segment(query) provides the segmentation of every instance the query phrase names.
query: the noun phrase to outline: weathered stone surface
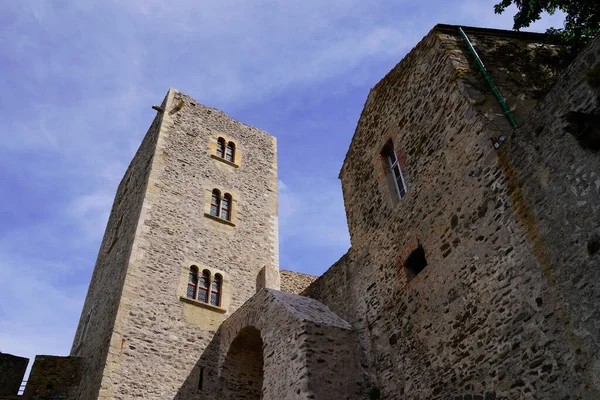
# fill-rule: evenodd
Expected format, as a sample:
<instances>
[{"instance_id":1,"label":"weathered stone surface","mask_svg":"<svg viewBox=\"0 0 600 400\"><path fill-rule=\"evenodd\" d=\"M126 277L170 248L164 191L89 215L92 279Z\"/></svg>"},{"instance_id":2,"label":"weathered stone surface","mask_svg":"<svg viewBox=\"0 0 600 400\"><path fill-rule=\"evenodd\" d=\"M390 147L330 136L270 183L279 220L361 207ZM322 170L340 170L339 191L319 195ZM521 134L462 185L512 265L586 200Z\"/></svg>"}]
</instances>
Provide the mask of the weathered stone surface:
<instances>
[{"instance_id":1,"label":"weathered stone surface","mask_svg":"<svg viewBox=\"0 0 600 400\"><path fill-rule=\"evenodd\" d=\"M126 399L140 395L148 399L163 399L175 396L205 350L218 326L234 311L256 292L259 272L266 266L270 268L269 280L275 280L278 269L277 196L276 142L273 137L257 129L232 120L220 111L203 106L172 88L162 105L164 113L158 115L124 178L117 193L73 348L73 354L84 356L87 360L80 398ZM224 277L220 305L215 307L185 298L189 271L192 265ZM231 194L233 200L230 221L209 217L212 189ZM218 137L235 143L235 161L230 163L215 155ZM89 311L93 308L85 339L79 344Z\"/></svg>"},{"instance_id":2,"label":"weathered stone surface","mask_svg":"<svg viewBox=\"0 0 600 400\"><path fill-rule=\"evenodd\" d=\"M353 248L303 293L326 305L357 328L361 339L362 359L373 385L380 387L382 399L406 399L488 398L524 399L533 398L600 398L599 302L600 258L587 250L589 240L598 234L600 209L600 160L598 154L583 148L565 131L559 117L570 109L599 114L598 91L587 85L584 72L598 62L600 39L596 40L566 71L549 73L545 81L556 85L540 100L547 87L524 88L513 106L521 127L513 132L493 98L482 88L459 36L446 27L432 30L370 93L340 175ZM392 138L408 189L407 195L395 203L386 176L389 164L382 161L381 151ZM501 91L509 94L520 87L506 71L499 73L507 62L483 58ZM428 266L408 283L404 262L418 244L423 246ZM493 52L499 39L491 40L486 30L467 30L482 57ZM495 151L488 139L504 135L508 140ZM539 48L539 44L524 42L527 48ZM533 73L543 67L536 64Z\"/></svg>"}]
</instances>

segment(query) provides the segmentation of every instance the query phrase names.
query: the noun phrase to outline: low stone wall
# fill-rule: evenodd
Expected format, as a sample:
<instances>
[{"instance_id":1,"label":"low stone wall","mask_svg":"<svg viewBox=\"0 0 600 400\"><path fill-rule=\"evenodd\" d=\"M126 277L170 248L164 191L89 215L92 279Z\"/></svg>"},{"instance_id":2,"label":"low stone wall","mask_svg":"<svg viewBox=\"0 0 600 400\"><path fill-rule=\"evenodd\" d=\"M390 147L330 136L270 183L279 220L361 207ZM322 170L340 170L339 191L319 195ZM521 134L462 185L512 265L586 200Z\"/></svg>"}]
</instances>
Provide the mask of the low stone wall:
<instances>
[{"instance_id":1,"label":"low stone wall","mask_svg":"<svg viewBox=\"0 0 600 400\"><path fill-rule=\"evenodd\" d=\"M83 359L78 357L64 357L44 355L38 355L35 359L22 400L45 399L74 399L78 398L76 394L82 374Z\"/></svg>"},{"instance_id":2,"label":"low stone wall","mask_svg":"<svg viewBox=\"0 0 600 400\"><path fill-rule=\"evenodd\" d=\"M20 357L9 354L0 353L0 399L16 397L23 379L29 360L28 358Z\"/></svg>"}]
</instances>

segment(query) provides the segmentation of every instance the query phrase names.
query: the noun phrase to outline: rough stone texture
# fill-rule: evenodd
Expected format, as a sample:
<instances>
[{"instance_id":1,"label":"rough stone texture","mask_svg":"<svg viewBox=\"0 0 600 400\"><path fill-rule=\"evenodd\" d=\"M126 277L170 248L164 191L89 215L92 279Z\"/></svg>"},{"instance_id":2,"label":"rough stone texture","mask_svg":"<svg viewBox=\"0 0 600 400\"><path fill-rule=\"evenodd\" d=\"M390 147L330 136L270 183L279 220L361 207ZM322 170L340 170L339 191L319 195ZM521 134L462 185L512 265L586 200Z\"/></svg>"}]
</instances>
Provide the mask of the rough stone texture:
<instances>
[{"instance_id":1,"label":"rough stone texture","mask_svg":"<svg viewBox=\"0 0 600 400\"><path fill-rule=\"evenodd\" d=\"M477 90L477 79L456 71L470 71L469 56L457 35L446 26L435 28L370 93L340 174L352 244L348 253L303 293L328 306L358 329L362 351L361 362L368 367L369 379L385 399L497 398L502 399L600 399L599 301L600 259L587 251L587 243L598 234L600 209L599 154L584 149L566 132L558 116L572 109L598 114L598 92L587 85L584 72L598 61L599 39L566 70L561 72L557 83L541 101L535 102L548 88L523 89L515 113L521 122L531 113L530 122L513 132L490 95ZM404 198L394 203L381 150L392 138L409 191ZM428 266L408 283L404 261L422 244ZM501 91L511 93L510 75L498 75L496 60L483 59ZM494 49L488 49L488 30L467 30L483 56ZM504 133L509 140L496 152L487 140ZM548 75L548 84L555 80L554 72Z\"/></svg>"},{"instance_id":2,"label":"rough stone texture","mask_svg":"<svg viewBox=\"0 0 600 400\"><path fill-rule=\"evenodd\" d=\"M159 113L124 178L125 183L121 184L117 194L72 351L87 358L86 379L79 396L85 398L123 399L139 396L149 399L163 399L175 396L207 346L219 324L256 292L259 271L266 265L276 272L268 274L265 285L278 288L277 178L275 139L264 132L232 120L220 111L203 106L172 88L162 106L164 113ZM189 269L191 265L223 275L222 301L220 308L185 299ZM233 195L231 222L208 217L211 193L214 188ZM236 143L235 163L228 163L214 156L218 136ZM78 344L88 311L94 307L86 337L79 350ZM121 221L119 239L109 252L117 221Z\"/></svg>"},{"instance_id":3,"label":"rough stone texture","mask_svg":"<svg viewBox=\"0 0 600 400\"><path fill-rule=\"evenodd\" d=\"M358 340L350 325L322 304L309 298L270 289L266 289L257 294L228 319L219 330L217 338L219 342L221 361L219 367L220 380L216 390L207 389L207 398L214 398L214 391L226 398L277 400L286 399L361 399L361 373L358 357ZM254 377L260 377L260 365L252 354L264 354L264 380L257 385Z\"/></svg>"},{"instance_id":4,"label":"rough stone texture","mask_svg":"<svg viewBox=\"0 0 600 400\"><path fill-rule=\"evenodd\" d=\"M12 397L16 398L29 362L29 358L20 357L5 353L0 353L0 399L10 398Z\"/></svg>"},{"instance_id":5,"label":"rough stone texture","mask_svg":"<svg viewBox=\"0 0 600 400\"><path fill-rule=\"evenodd\" d=\"M284 270L280 270L281 282L281 291L294 294L299 294L303 291L313 282L317 279L317 276L297 272L293 271Z\"/></svg>"},{"instance_id":6,"label":"rough stone texture","mask_svg":"<svg viewBox=\"0 0 600 400\"><path fill-rule=\"evenodd\" d=\"M77 396L78 386L82 376L82 370L83 359L78 357L63 357L43 355L38 355L35 359L31 370L23 396L23 400L71 399L81 399L82 397Z\"/></svg>"}]
</instances>

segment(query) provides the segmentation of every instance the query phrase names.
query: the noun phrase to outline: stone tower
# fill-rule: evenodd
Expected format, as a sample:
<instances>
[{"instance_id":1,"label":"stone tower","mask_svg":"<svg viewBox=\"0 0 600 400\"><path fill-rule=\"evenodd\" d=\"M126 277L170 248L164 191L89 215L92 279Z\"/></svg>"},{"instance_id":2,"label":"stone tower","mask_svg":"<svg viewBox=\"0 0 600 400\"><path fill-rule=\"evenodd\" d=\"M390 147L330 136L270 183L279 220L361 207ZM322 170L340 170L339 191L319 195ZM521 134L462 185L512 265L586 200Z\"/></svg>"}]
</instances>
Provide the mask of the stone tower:
<instances>
[{"instance_id":1,"label":"stone tower","mask_svg":"<svg viewBox=\"0 0 600 400\"><path fill-rule=\"evenodd\" d=\"M264 132L233 120L220 111L203 106L172 88L160 107L156 107L157 115L118 187L70 355L83 357L85 365L78 395L80 399L121 399L142 396L147 399L185 398L181 391L185 381L194 380L202 386L206 364L212 362L206 349L216 330L225 319L262 287L279 288L278 249L276 139Z\"/></svg>"}]
</instances>

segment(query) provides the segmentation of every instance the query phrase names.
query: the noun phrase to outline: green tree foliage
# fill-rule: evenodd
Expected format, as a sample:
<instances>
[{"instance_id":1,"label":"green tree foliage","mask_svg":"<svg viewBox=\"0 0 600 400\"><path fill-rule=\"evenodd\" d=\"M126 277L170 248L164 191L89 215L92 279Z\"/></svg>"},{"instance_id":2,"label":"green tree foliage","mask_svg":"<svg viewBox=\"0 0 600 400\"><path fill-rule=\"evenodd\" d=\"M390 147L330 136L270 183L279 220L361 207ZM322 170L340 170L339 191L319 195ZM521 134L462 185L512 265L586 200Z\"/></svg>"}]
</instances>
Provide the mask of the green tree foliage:
<instances>
[{"instance_id":1,"label":"green tree foliage","mask_svg":"<svg viewBox=\"0 0 600 400\"><path fill-rule=\"evenodd\" d=\"M507 7L514 3L518 10L514 17L514 24L513 29L518 30L522 28L528 27L531 23L541 19L541 13L546 12L552 14L558 9L566 14L564 28L551 28L546 32L556 38L560 43L568 45L575 51L590 41L600 33L600 0L503 0L495 6L495 12L499 14L505 11Z\"/></svg>"}]
</instances>

